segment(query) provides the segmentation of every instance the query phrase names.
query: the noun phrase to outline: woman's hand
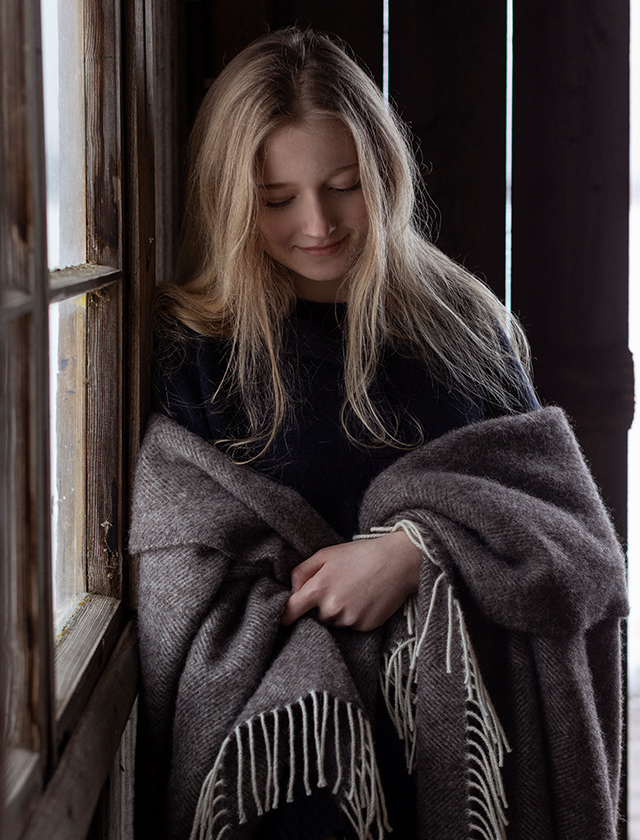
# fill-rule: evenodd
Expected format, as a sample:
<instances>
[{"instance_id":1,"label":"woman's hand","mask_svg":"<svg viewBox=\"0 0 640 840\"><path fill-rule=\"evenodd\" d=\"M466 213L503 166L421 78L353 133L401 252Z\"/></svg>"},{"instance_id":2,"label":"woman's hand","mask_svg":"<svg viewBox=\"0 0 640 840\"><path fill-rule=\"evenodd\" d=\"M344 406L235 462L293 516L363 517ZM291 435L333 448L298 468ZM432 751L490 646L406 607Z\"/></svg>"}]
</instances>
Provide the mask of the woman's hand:
<instances>
[{"instance_id":1,"label":"woman's hand","mask_svg":"<svg viewBox=\"0 0 640 840\"><path fill-rule=\"evenodd\" d=\"M421 552L403 531L398 531L373 539L360 540L328 547L320 550L294 568L291 575L293 591L287 604L282 620L283 625L289 625L312 608L317 608L319 620L338 627L350 627L362 631L372 630L382 625L418 587Z\"/></svg>"}]
</instances>

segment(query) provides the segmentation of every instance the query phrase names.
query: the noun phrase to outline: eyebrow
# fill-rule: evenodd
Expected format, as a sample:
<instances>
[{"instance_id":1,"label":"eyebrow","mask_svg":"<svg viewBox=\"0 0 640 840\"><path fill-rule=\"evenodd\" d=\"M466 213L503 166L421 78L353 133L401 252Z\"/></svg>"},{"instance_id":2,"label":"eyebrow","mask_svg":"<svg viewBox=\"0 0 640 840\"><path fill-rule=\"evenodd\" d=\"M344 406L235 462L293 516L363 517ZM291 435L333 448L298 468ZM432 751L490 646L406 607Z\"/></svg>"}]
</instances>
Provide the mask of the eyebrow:
<instances>
[{"instance_id":1,"label":"eyebrow","mask_svg":"<svg viewBox=\"0 0 640 840\"><path fill-rule=\"evenodd\" d=\"M332 171L327 177L330 178L345 171L356 168L360 165L356 162L338 168ZM272 189L277 188L288 187L292 184L288 182L275 182L268 184L262 184L261 187L263 189Z\"/></svg>"}]
</instances>

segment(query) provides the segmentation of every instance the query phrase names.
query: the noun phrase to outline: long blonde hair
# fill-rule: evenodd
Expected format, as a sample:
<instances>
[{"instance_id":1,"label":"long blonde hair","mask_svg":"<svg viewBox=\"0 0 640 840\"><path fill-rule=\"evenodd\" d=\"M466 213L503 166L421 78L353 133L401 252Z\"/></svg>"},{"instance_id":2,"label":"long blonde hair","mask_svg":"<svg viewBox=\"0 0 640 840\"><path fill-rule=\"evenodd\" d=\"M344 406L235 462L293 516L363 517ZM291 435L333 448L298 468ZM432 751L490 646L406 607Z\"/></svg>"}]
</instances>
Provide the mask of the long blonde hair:
<instances>
[{"instance_id":1,"label":"long blonde hair","mask_svg":"<svg viewBox=\"0 0 640 840\"><path fill-rule=\"evenodd\" d=\"M361 183L368 216L368 233L364 247L346 277L347 323L345 333L343 424L348 431L357 426L371 444L405 445L402 439L384 423L369 396L384 346L423 359L432 376L447 387L478 397L507 412L517 410L522 378L504 337L506 332L521 364L528 368L528 346L520 326L484 284L437 249L428 239L415 205L423 190L407 132L370 77L329 37L312 31L289 28L266 35L247 47L227 65L210 89L200 109L192 135L186 216L176 279L159 290L158 308L202 334L229 338L230 354L222 391L235 394L245 412L250 430L249 438L234 443L268 446L290 408L281 355L282 324L296 302L290 272L265 254L258 228L258 167L267 140L276 129L317 117L341 121L351 134L359 157Z\"/></svg>"}]
</instances>

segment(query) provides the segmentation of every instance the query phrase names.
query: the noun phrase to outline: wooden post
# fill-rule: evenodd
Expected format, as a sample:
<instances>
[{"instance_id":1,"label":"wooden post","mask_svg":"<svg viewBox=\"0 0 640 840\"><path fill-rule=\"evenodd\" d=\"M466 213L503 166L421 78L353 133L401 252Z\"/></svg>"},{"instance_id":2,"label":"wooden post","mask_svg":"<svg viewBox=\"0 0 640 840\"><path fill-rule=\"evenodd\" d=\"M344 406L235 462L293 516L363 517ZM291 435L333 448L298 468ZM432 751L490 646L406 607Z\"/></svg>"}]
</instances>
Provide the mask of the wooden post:
<instances>
[{"instance_id":1,"label":"wooden post","mask_svg":"<svg viewBox=\"0 0 640 840\"><path fill-rule=\"evenodd\" d=\"M409 123L418 142L430 198L437 208L433 225L437 244L448 254L485 279L499 296L504 296L505 254L505 142L506 86L506 0L404 0L390 5L389 37L390 41L390 89L402 116Z\"/></svg>"},{"instance_id":2,"label":"wooden post","mask_svg":"<svg viewBox=\"0 0 640 840\"><path fill-rule=\"evenodd\" d=\"M586 4L569 0L517 0L514 21L513 230L513 304L526 326L533 348L536 385L543 400L563 405L576 423L578 435L623 540L626 535L626 509L627 433L633 414L633 384L627 322L628 297L629 93L629 4L624 0L591 0Z\"/></svg>"},{"instance_id":3,"label":"wooden post","mask_svg":"<svg viewBox=\"0 0 640 840\"><path fill-rule=\"evenodd\" d=\"M152 337L152 304L155 281L155 251L156 237L155 214L155 164L153 122L155 101L153 95L153 3L148 1L126 0L123 11L124 27L123 51L124 57L125 145L127 151L125 162L125 195L127 222L125 241L127 257L125 268L127 278L125 304L127 316L125 349L127 361L128 379L126 395L128 407L128 478L131 487L141 437L149 410ZM137 570L131 557L129 579L129 598L133 604L136 599Z\"/></svg>"}]
</instances>

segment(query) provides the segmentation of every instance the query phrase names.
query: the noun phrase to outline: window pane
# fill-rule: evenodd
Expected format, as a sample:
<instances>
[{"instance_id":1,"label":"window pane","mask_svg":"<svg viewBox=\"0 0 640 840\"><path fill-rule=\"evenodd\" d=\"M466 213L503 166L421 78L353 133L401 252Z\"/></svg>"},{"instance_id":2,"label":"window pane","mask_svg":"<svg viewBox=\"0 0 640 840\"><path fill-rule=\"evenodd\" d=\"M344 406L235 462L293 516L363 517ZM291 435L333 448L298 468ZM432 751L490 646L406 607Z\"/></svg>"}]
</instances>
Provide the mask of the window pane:
<instances>
[{"instance_id":1,"label":"window pane","mask_svg":"<svg viewBox=\"0 0 640 840\"><path fill-rule=\"evenodd\" d=\"M82 295L50 306L49 320L50 342L50 390L52 529L51 535L54 590L54 621L56 633L60 631L86 591L85 551L86 385L85 355L86 329L86 297Z\"/></svg>"},{"instance_id":2,"label":"window pane","mask_svg":"<svg viewBox=\"0 0 640 840\"><path fill-rule=\"evenodd\" d=\"M49 267L53 269L82 264L86 261L86 190L84 72L83 0L42 0L43 64L47 198L47 226Z\"/></svg>"}]
</instances>

